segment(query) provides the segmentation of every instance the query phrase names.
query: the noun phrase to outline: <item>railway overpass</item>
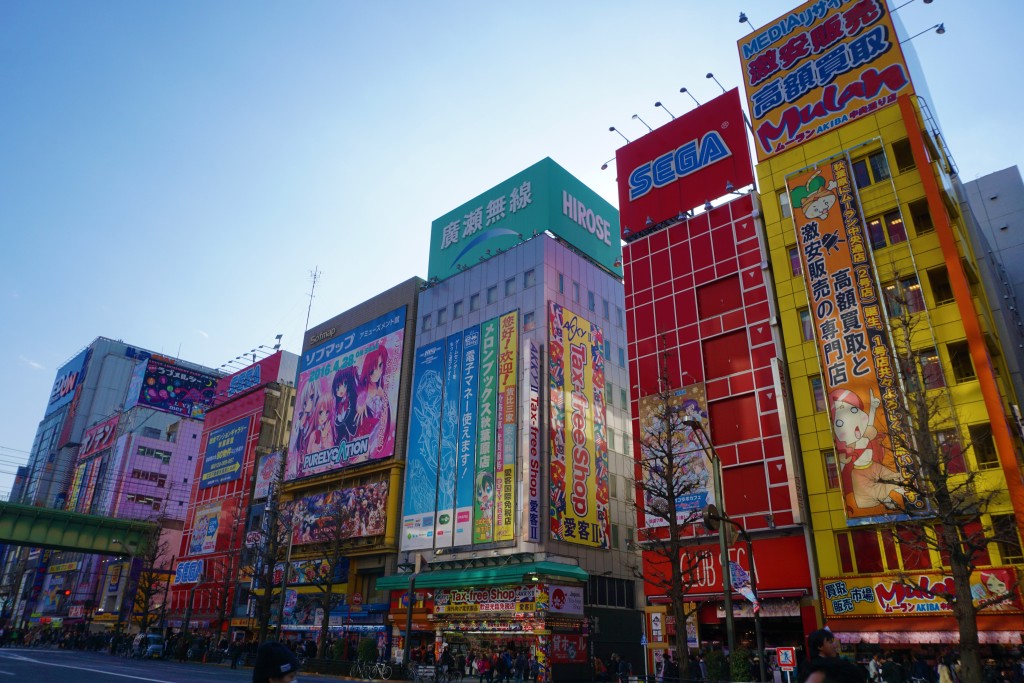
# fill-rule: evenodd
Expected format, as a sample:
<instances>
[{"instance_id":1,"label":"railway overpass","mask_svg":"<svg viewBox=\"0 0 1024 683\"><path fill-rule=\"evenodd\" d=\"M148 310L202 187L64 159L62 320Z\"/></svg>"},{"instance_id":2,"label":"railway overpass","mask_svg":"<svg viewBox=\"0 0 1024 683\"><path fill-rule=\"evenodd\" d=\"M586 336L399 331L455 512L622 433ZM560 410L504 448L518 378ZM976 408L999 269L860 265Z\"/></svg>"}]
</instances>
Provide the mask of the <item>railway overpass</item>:
<instances>
[{"instance_id":1,"label":"railway overpass","mask_svg":"<svg viewBox=\"0 0 1024 683\"><path fill-rule=\"evenodd\" d=\"M153 541L158 525L153 523L119 519L5 502L0 502L0 543L14 545L98 554L143 556Z\"/></svg>"}]
</instances>

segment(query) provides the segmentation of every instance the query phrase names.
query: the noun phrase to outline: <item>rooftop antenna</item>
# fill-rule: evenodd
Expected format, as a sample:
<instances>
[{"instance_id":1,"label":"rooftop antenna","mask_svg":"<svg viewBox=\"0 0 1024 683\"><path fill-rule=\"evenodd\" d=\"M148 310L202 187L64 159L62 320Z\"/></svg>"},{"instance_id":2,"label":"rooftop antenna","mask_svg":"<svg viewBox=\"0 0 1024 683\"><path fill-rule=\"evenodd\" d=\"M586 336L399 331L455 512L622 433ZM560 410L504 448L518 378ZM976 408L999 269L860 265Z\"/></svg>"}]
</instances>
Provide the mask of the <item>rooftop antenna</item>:
<instances>
[{"instance_id":1,"label":"rooftop antenna","mask_svg":"<svg viewBox=\"0 0 1024 683\"><path fill-rule=\"evenodd\" d=\"M322 273L318 271L318 267L316 265L313 271L310 271L311 285L311 290L309 294L309 305L307 309L307 316L305 326L305 330L309 330L309 320L313 301L315 294L315 288L319 279L322 275Z\"/></svg>"}]
</instances>

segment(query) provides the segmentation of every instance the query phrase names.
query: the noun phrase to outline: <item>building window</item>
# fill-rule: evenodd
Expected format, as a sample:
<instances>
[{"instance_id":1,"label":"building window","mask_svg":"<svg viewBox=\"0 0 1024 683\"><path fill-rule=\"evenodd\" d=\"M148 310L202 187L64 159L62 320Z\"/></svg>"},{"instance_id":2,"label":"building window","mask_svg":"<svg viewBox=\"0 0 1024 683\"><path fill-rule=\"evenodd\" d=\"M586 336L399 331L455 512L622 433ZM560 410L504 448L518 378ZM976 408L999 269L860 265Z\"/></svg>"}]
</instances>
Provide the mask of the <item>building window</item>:
<instances>
[{"instance_id":1,"label":"building window","mask_svg":"<svg viewBox=\"0 0 1024 683\"><path fill-rule=\"evenodd\" d=\"M558 289L559 293L564 294L564 275L559 272L558 279Z\"/></svg>"},{"instance_id":2,"label":"building window","mask_svg":"<svg viewBox=\"0 0 1024 683\"><path fill-rule=\"evenodd\" d=\"M437 319L438 327L447 323L447 308L442 308L437 311Z\"/></svg>"},{"instance_id":3,"label":"building window","mask_svg":"<svg viewBox=\"0 0 1024 683\"><path fill-rule=\"evenodd\" d=\"M535 312L526 312L523 316L523 323L524 331L533 331L536 327Z\"/></svg>"},{"instance_id":4,"label":"building window","mask_svg":"<svg viewBox=\"0 0 1024 683\"><path fill-rule=\"evenodd\" d=\"M954 378L956 382L963 382L976 379L976 375L971 358L968 343L964 341L947 344L947 350L950 360L950 364Z\"/></svg>"},{"instance_id":5,"label":"building window","mask_svg":"<svg viewBox=\"0 0 1024 683\"><path fill-rule=\"evenodd\" d=\"M421 329L424 331L431 329L431 318L432 318L431 314L423 315Z\"/></svg>"},{"instance_id":6,"label":"building window","mask_svg":"<svg viewBox=\"0 0 1024 683\"><path fill-rule=\"evenodd\" d=\"M628 405L628 400L626 390L625 388L620 388L620 397L621 405L626 406Z\"/></svg>"},{"instance_id":7,"label":"building window","mask_svg":"<svg viewBox=\"0 0 1024 683\"><path fill-rule=\"evenodd\" d=\"M475 293L470 296L470 300L469 309L472 312L478 310L480 307L480 293Z\"/></svg>"},{"instance_id":8,"label":"building window","mask_svg":"<svg viewBox=\"0 0 1024 683\"><path fill-rule=\"evenodd\" d=\"M578 303L580 300L580 283L573 281L572 286L573 284L573 300Z\"/></svg>"},{"instance_id":9,"label":"building window","mask_svg":"<svg viewBox=\"0 0 1024 683\"><path fill-rule=\"evenodd\" d=\"M588 295L587 299L588 303L588 310L594 312L596 311L596 298L594 292L588 290Z\"/></svg>"},{"instance_id":10,"label":"building window","mask_svg":"<svg viewBox=\"0 0 1024 683\"><path fill-rule=\"evenodd\" d=\"M851 541L849 532L838 532L836 535L837 548L840 561L840 572L846 574L852 573L855 571L851 546Z\"/></svg>"},{"instance_id":11,"label":"building window","mask_svg":"<svg viewBox=\"0 0 1024 683\"><path fill-rule=\"evenodd\" d=\"M957 432L952 429L933 431L934 445L937 450L937 456L940 463L944 464L944 468L947 475L962 474L966 472L966 464L963 454L963 449Z\"/></svg>"},{"instance_id":12,"label":"building window","mask_svg":"<svg viewBox=\"0 0 1024 683\"><path fill-rule=\"evenodd\" d=\"M992 515L992 523L993 533L1003 564L1018 564L1024 561L1024 553L1014 514L1003 514L1001 515Z\"/></svg>"},{"instance_id":13,"label":"building window","mask_svg":"<svg viewBox=\"0 0 1024 683\"><path fill-rule=\"evenodd\" d=\"M902 568L906 570L923 570L930 569L932 565L929 549L929 544L921 537L924 533L924 527L898 529L898 548L901 556Z\"/></svg>"},{"instance_id":14,"label":"building window","mask_svg":"<svg viewBox=\"0 0 1024 683\"><path fill-rule=\"evenodd\" d=\"M626 366L626 356L625 351L622 347L618 347L617 351L618 353L618 362L619 366L625 368Z\"/></svg>"},{"instance_id":15,"label":"building window","mask_svg":"<svg viewBox=\"0 0 1024 683\"><path fill-rule=\"evenodd\" d=\"M169 464L172 454L171 452L144 446L139 446L137 452L138 455L155 458L160 460L165 464Z\"/></svg>"},{"instance_id":16,"label":"building window","mask_svg":"<svg viewBox=\"0 0 1024 683\"><path fill-rule=\"evenodd\" d=\"M607 407L614 407L614 400L615 386L610 381L606 383L606 395L605 397Z\"/></svg>"},{"instance_id":17,"label":"building window","mask_svg":"<svg viewBox=\"0 0 1024 683\"><path fill-rule=\"evenodd\" d=\"M534 269L530 269L525 271L523 276L524 284L524 289L531 287L536 285L536 272Z\"/></svg>"},{"instance_id":18,"label":"building window","mask_svg":"<svg viewBox=\"0 0 1024 683\"><path fill-rule=\"evenodd\" d=\"M464 310L464 301L458 301L453 304L453 318L458 318L463 316Z\"/></svg>"},{"instance_id":19,"label":"building window","mask_svg":"<svg viewBox=\"0 0 1024 683\"><path fill-rule=\"evenodd\" d=\"M615 442L615 433L614 429L609 428L607 431L608 439L608 445L611 450L615 450L616 447Z\"/></svg>"},{"instance_id":20,"label":"building window","mask_svg":"<svg viewBox=\"0 0 1024 683\"><path fill-rule=\"evenodd\" d=\"M931 217L926 199L921 199L908 203L908 211L917 236L935 231L934 230L934 224Z\"/></svg>"},{"instance_id":21,"label":"building window","mask_svg":"<svg viewBox=\"0 0 1024 683\"><path fill-rule=\"evenodd\" d=\"M624 313L622 307L615 306L616 314L616 321L617 327L621 329L624 325Z\"/></svg>"},{"instance_id":22,"label":"building window","mask_svg":"<svg viewBox=\"0 0 1024 683\"><path fill-rule=\"evenodd\" d=\"M798 311L799 319L803 341L814 341L814 329L811 315L808 308L803 308Z\"/></svg>"},{"instance_id":23,"label":"building window","mask_svg":"<svg viewBox=\"0 0 1024 683\"><path fill-rule=\"evenodd\" d=\"M856 184L858 188L863 188L873 184L890 178L890 174L887 162L883 152L877 152L865 158L859 159L853 162L852 168Z\"/></svg>"},{"instance_id":24,"label":"building window","mask_svg":"<svg viewBox=\"0 0 1024 683\"><path fill-rule=\"evenodd\" d=\"M937 351L934 348L929 350L918 352L917 357L925 389L935 389L944 387L945 385L940 359Z\"/></svg>"},{"instance_id":25,"label":"building window","mask_svg":"<svg viewBox=\"0 0 1024 683\"><path fill-rule=\"evenodd\" d=\"M936 305L940 305L954 301L954 297L946 266L940 266L926 271L928 279Z\"/></svg>"},{"instance_id":26,"label":"building window","mask_svg":"<svg viewBox=\"0 0 1024 683\"><path fill-rule=\"evenodd\" d=\"M604 355L606 359L610 361L611 357L611 344L610 340L605 339L604 342Z\"/></svg>"},{"instance_id":27,"label":"building window","mask_svg":"<svg viewBox=\"0 0 1024 683\"><path fill-rule=\"evenodd\" d=\"M602 315L605 320L610 320L610 304L606 299L602 298Z\"/></svg>"},{"instance_id":28,"label":"building window","mask_svg":"<svg viewBox=\"0 0 1024 683\"><path fill-rule=\"evenodd\" d=\"M506 297L514 295L516 291L516 282L515 278L509 278L505 283L505 287L504 289Z\"/></svg>"},{"instance_id":29,"label":"building window","mask_svg":"<svg viewBox=\"0 0 1024 683\"><path fill-rule=\"evenodd\" d=\"M152 427L142 427L142 436L147 438L160 439L162 435L162 431L158 428Z\"/></svg>"},{"instance_id":30,"label":"building window","mask_svg":"<svg viewBox=\"0 0 1024 683\"><path fill-rule=\"evenodd\" d=\"M780 209L780 214L782 218L787 218L792 215L790 197L787 189L786 191L780 192L778 196Z\"/></svg>"},{"instance_id":31,"label":"building window","mask_svg":"<svg viewBox=\"0 0 1024 683\"><path fill-rule=\"evenodd\" d=\"M990 424L986 423L984 424L970 425L968 429L970 437L971 445L979 469L991 469L999 466L998 456L995 446L992 431Z\"/></svg>"},{"instance_id":32,"label":"building window","mask_svg":"<svg viewBox=\"0 0 1024 683\"><path fill-rule=\"evenodd\" d=\"M909 140L905 138L895 141L891 145L898 172L902 173L914 169L916 166L913 156L912 149Z\"/></svg>"},{"instance_id":33,"label":"building window","mask_svg":"<svg viewBox=\"0 0 1024 683\"><path fill-rule=\"evenodd\" d=\"M826 398L822 378L820 377L814 377L810 379L810 383L814 404L814 408L815 412L825 412L827 408Z\"/></svg>"},{"instance_id":34,"label":"building window","mask_svg":"<svg viewBox=\"0 0 1024 683\"><path fill-rule=\"evenodd\" d=\"M802 272L801 259L799 248L794 246L788 250L792 276L800 276Z\"/></svg>"},{"instance_id":35,"label":"building window","mask_svg":"<svg viewBox=\"0 0 1024 683\"><path fill-rule=\"evenodd\" d=\"M497 302L497 285L487 288L487 304L493 304Z\"/></svg>"},{"instance_id":36,"label":"building window","mask_svg":"<svg viewBox=\"0 0 1024 683\"><path fill-rule=\"evenodd\" d=\"M861 573L872 573L884 571L881 550L877 533L872 529L851 531L851 538L857 565L857 571Z\"/></svg>"},{"instance_id":37,"label":"building window","mask_svg":"<svg viewBox=\"0 0 1024 683\"><path fill-rule=\"evenodd\" d=\"M911 276L884 286L889 315L895 317L918 313L925 310L924 299L920 284L916 276Z\"/></svg>"},{"instance_id":38,"label":"building window","mask_svg":"<svg viewBox=\"0 0 1024 683\"><path fill-rule=\"evenodd\" d=\"M838 465L834 449L822 451L824 461L826 478L826 484L828 489L840 489L840 478Z\"/></svg>"},{"instance_id":39,"label":"building window","mask_svg":"<svg viewBox=\"0 0 1024 683\"><path fill-rule=\"evenodd\" d=\"M904 242L908 239L901 215L897 210L881 216L870 218L867 222L868 234L873 248L878 249L883 248L889 244L895 244Z\"/></svg>"}]
</instances>

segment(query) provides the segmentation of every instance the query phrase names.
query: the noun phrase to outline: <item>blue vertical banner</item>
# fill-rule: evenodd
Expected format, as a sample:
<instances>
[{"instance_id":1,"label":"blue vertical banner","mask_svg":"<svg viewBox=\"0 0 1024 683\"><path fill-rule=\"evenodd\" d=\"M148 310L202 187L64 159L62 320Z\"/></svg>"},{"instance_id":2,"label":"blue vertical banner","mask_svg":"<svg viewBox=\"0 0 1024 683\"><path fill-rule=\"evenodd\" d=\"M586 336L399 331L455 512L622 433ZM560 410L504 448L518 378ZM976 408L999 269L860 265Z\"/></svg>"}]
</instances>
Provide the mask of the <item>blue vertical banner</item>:
<instances>
[{"instance_id":1,"label":"blue vertical banner","mask_svg":"<svg viewBox=\"0 0 1024 683\"><path fill-rule=\"evenodd\" d=\"M480 341L480 326L473 326L464 331L463 341L462 378L459 398L461 409L455 501L455 523L454 542L456 546L469 545L473 543L473 511L475 496L475 480L477 395L479 371L478 360Z\"/></svg>"},{"instance_id":2,"label":"blue vertical banner","mask_svg":"<svg viewBox=\"0 0 1024 683\"><path fill-rule=\"evenodd\" d=\"M461 410L460 392L462 377L462 344L463 332L448 336L445 357L443 408L441 422L441 435L440 462L438 470L437 514L434 547L452 547L454 538L454 511Z\"/></svg>"},{"instance_id":3,"label":"blue vertical banner","mask_svg":"<svg viewBox=\"0 0 1024 683\"><path fill-rule=\"evenodd\" d=\"M432 547L435 528L435 517L437 498L438 462L444 381L445 341L441 340L417 349L412 388L403 510L402 550L424 549Z\"/></svg>"}]
</instances>

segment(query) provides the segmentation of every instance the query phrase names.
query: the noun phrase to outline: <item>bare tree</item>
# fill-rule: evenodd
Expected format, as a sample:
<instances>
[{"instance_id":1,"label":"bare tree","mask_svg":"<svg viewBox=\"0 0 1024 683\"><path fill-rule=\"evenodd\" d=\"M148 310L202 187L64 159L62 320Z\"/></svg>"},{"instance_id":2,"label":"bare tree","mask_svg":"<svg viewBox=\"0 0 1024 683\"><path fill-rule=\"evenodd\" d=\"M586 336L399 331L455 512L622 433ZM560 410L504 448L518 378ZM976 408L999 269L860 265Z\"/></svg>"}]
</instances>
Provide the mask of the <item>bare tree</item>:
<instances>
[{"instance_id":1,"label":"bare tree","mask_svg":"<svg viewBox=\"0 0 1024 683\"><path fill-rule=\"evenodd\" d=\"M163 534L164 528L164 518L159 518L144 552L137 557L142 566L135 585L134 600L134 614L139 615L140 630L145 633L151 625L155 624L164 610L167 588L169 584L169 566L165 564L169 549L169 543Z\"/></svg>"},{"instance_id":2,"label":"bare tree","mask_svg":"<svg viewBox=\"0 0 1024 683\"><path fill-rule=\"evenodd\" d=\"M229 552L223 559L223 569L218 592L218 629L223 631L224 623L228 616L229 602L238 580L238 566L239 552L236 548L236 542L240 534L244 534L247 510L240 505L236 505L229 520L230 528L230 533L228 545Z\"/></svg>"},{"instance_id":3,"label":"bare tree","mask_svg":"<svg viewBox=\"0 0 1024 683\"><path fill-rule=\"evenodd\" d=\"M314 576L311 582L321 593L320 601L323 612L323 617L321 622L317 656L322 659L328 656L329 615L333 608L345 600L345 593L335 593L336 586L341 582L341 571L345 564L353 542L343 532L353 513L344 503L342 496L335 493L321 513L320 519L326 522L326 526L329 530L323 540L304 548L304 551L311 551L313 557L318 558L320 563Z\"/></svg>"},{"instance_id":4,"label":"bare tree","mask_svg":"<svg viewBox=\"0 0 1024 683\"><path fill-rule=\"evenodd\" d=\"M262 522L260 543L253 549L255 558L253 581L254 587L263 589L256 602L256 615L259 626L258 633L258 642L264 642L267 638L274 605L274 588L278 581L275 576L282 551L287 547L292 530L290 510L280 502L280 488L283 481L287 457L287 449L282 455L279 467L271 486ZM280 599L284 600L285 593L287 586L281 585Z\"/></svg>"},{"instance_id":5,"label":"bare tree","mask_svg":"<svg viewBox=\"0 0 1024 683\"><path fill-rule=\"evenodd\" d=\"M987 452L990 446L979 439L964 439L962 427L942 365L933 360L935 341L928 323L928 312L915 312L921 307L895 285L887 297L895 366L902 381L902 401L898 401L900 419L881 434L891 448L897 469L879 468L875 477L875 501L907 520L896 523L894 536L905 553L938 553L952 580L923 586L903 574L901 582L949 605L959 629L961 666L960 679L966 683L982 682L977 619L980 612L989 608L997 610L1017 594L1016 580L1008 584L990 572L989 580L972 586L971 577L981 567L989 564L989 544L1020 547L1016 526L986 523L983 517L1008 501L1005 486L993 486L992 477L971 466L966 454Z\"/></svg>"},{"instance_id":6,"label":"bare tree","mask_svg":"<svg viewBox=\"0 0 1024 683\"><path fill-rule=\"evenodd\" d=\"M667 380L667 351L662 356L658 392L641 398L639 451L636 458L640 473L636 483L637 493L634 507L645 515L646 525L638 530L638 539L642 547L657 558L654 568L646 573L636 572L637 576L667 594L675 626L676 660L680 668L680 678L689 678L689 662L686 627L686 620L698 607L684 599L694 585L699 561L685 563L681 561L684 552L694 546L694 528L702 519L702 512L711 489L703 451L685 422L693 418L687 392L680 389L670 389Z\"/></svg>"}]
</instances>

